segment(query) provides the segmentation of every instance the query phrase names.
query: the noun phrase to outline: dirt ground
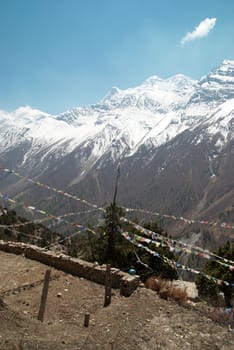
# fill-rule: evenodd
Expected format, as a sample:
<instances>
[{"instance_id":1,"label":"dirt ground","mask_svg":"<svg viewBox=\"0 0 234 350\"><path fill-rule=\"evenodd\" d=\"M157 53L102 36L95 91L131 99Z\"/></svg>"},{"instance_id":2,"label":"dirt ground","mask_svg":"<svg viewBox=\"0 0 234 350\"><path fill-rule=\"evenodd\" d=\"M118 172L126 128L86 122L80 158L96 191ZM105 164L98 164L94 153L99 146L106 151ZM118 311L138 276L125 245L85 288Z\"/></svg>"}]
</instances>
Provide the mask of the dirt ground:
<instances>
[{"instance_id":1,"label":"dirt ground","mask_svg":"<svg viewBox=\"0 0 234 350\"><path fill-rule=\"evenodd\" d=\"M80 349L121 350L188 349L223 349L227 350L234 349L234 333L230 332L227 327L221 327L193 308L180 306L174 302L161 299L153 291L143 288L138 288L130 298L120 297L118 290L113 290L112 303L107 307L103 308L104 296L104 287L89 281L52 269L52 279L50 283L46 310L43 323L37 320L44 275L48 267L37 262L26 259L21 256L0 252L0 291L4 303L0 302L0 350L27 350L31 349L48 350L76 350ZM90 313L90 323L88 328L84 327L84 316L86 312Z\"/></svg>"}]
</instances>

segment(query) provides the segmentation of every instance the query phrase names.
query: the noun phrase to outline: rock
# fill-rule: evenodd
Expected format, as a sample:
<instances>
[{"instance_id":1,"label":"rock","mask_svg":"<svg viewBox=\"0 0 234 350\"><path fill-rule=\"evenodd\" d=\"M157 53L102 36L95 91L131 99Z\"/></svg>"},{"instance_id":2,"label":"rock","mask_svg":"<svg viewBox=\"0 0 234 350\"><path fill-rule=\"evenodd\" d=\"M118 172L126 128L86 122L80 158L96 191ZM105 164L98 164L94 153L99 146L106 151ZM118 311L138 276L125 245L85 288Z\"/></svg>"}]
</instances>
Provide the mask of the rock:
<instances>
[{"instance_id":1,"label":"rock","mask_svg":"<svg viewBox=\"0 0 234 350\"><path fill-rule=\"evenodd\" d=\"M162 288L159 292L159 297L166 300L168 299L168 290L163 288L163 290Z\"/></svg>"},{"instance_id":2,"label":"rock","mask_svg":"<svg viewBox=\"0 0 234 350\"><path fill-rule=\"evenodd\" d=\"M60 291L58 294L57 292L57 297L60 298L62 297L62 293Z\"/></svg>"},{"instance_id":3,"label":"rock","mask_svg":"<svg viewBox=\"0 0 234 350\"><path fill-rule=\"evenodd\" d=\"M143 341L148 342L150 341L150 337L145 335L143 335L142 338Z\"/></svg>"}]
</instances>

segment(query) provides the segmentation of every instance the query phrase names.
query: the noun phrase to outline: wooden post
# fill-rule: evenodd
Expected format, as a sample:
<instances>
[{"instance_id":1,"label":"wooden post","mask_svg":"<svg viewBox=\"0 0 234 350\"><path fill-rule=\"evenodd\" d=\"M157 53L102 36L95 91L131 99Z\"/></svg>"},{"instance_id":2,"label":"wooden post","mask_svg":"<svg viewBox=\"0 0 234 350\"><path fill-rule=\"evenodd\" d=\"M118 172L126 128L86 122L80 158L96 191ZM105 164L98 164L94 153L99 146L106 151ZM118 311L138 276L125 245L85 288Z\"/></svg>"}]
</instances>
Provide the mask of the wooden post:
<instances>
[{"instance_id":1,"label":"wooden post","mask_svg":"<svg viewBox=\"0 0 234 350\"><path fill-rule=\"evenodd\" d=\"M49 284L51 272L51 270L47 270L45 273L44 280L43 288L41 297L41 301L39 310L38 315L38 321L39 319L42 323L43 321L44 315L46 304L47 297L48 293Z\"/></svg>"},{"instance_id":2,"label":"wooden post","mask_svg":"<svg viewBox=\"0 0 234 350\"><path fill-rule=\"evenodd\" d=\"M84 326L86 327L90 326L89 325L90 314L89 313L85 313L84 322Z\"/></svg>"},{"instance_id":3,"label":"wooden post","mask_svg":"<svg viewBox=\"0 0 234 350\"><path fill-rule=\"evenodd\" d=\"M108 306L111 302L111 265L109 264L107 264L106 267L105 285L105 292L104 307Z\"/></svg>"}]
</instances>

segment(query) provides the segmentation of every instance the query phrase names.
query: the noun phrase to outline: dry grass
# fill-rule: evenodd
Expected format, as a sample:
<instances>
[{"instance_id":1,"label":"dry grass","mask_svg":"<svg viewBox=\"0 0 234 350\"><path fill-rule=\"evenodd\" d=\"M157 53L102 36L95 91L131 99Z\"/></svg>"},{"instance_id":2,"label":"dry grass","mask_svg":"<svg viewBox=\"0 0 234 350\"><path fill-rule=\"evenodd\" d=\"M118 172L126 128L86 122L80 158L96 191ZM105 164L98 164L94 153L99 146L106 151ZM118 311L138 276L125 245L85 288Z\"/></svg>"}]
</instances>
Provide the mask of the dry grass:
<instances>
[{"instance_id":1,"label":"dry grass","mask_svg":"<svg viewBox=\"0 0 234 350\"><path fill-rule=\"evenodd\" d=\"M181 304L185 303L187 300L187 294L186 289L177 288L173 286L172 282L166 280L159 277L151 277L149 278L148 278L145 284L147 288L151 289L157 292L161 298L166 299L172 299Z\"/></svg>"},{"instance_id":2,"label":"dry grass","mask_svg":"<svg viewBox=\"0 0 234 350\"><path fill-rule=\"evenodd\" d=\"M170 297L176 301L180 304L184 304L187 300L187 293L185 288L180 288L172 287L172 289Z\"/></svg>"},{"instance_id":3,"label":"dry grass","mask_svg":"<svg viewBox=\"0 0 234 350\"><path fill-rule=\"evenodd\" d=\"M149 277L146 281L145 284L146 288L154 290L154 291L159 292L162 287L162 281L164 281L160 278L153 277Z\"/></svg>"}]
</instances>

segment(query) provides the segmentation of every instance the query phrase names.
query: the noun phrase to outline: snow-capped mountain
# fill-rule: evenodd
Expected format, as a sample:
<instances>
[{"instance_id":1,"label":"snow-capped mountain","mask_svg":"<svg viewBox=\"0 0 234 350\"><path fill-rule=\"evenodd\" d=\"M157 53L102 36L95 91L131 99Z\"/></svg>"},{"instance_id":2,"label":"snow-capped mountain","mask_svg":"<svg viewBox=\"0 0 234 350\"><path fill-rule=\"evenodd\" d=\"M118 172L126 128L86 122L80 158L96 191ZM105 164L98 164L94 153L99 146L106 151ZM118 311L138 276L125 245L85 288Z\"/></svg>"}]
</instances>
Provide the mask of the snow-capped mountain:
<instances>
[{"instance_id":1,"label":"snow-capped mountain","mask_svg":"<svg viewBox=\"0 0 234 350\"><path fill-rule=\"evenodd\" d=\"M229 180L220 177L226 172L233 172L234 136L234 61L225 60L221 65L206 76L197 81L180 74L167 79L162 79L157 76L150 77L139 86L123 90L115 87L97 104L85 107L79 107L55 116L27 107L22 107L11 113L0 111L0 165L19 170L25 174L54 183L59 186L72 187L72 191L79 192L100 203L110 200L114 181L113 172L119 160L122 164L122 191L119 195L125 203L141 205L153 209L202 215L204 211L209 214L206 207L212 184L218 189L220 183L226 183L218 196L217 200L229 196L234 187L231 175L227 175ZM227 199L225 205L220 205L220 209L212 209L212 215L217 215L231 206L231 199ZM178 207L178 202L184 201L183 192L190 193L187 208ZM183 183L175 184L178 180L172 179L175 174L184 179ZM9 185L7 189L16 193L22 186L13 187ZM0 189L5 185L5 180L0 178ZM168 187L173 189L166 199L164 194L168 192ZM185 192L181 189L186 183L189 188ZM195 172L197 185L193 189ZM224 159L230 162L225 164Z\"/></svg>"}]
</instances>

